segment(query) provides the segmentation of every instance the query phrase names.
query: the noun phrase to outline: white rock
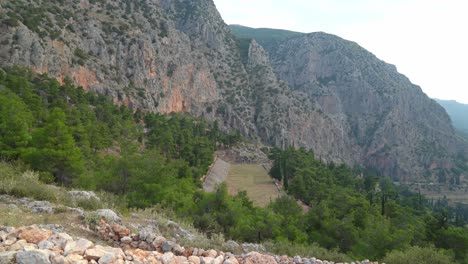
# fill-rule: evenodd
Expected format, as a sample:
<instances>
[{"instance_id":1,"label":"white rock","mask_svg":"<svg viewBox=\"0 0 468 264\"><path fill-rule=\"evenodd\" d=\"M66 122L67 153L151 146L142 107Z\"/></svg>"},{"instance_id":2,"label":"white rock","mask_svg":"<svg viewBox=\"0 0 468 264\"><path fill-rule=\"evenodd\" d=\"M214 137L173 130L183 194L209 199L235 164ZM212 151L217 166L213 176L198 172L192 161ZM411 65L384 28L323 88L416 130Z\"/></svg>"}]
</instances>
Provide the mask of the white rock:
<instances>
[{"instance_id":1,"label":"white rock","mask_svg":"<svg viewBox=\"0 0 468 264\"><path fill-rule=\"evenodd\" d=\"M100 209L96 211L96 214L100 217L105 219L109 222L117 223L121 223L122 221L120 217L113 211L109 209Z\"/></svg>"},{"instance_id":2,"label":"white rock","mask_svg":"<svg viewBox=\"0 0 468 264\"><path fill-rule=\"evenodd\" d=\"M17 252L13 251L8 251L6 252L0 252L0 263L3 264L12 264L16 263L16 258Z\"/></svg>"},{"instance_id":3,"label":"white rock","mask_svg":"<svg viewBox=\"0 0 468 264\"><path fill-rule=\"evenodd\" d=\"M29 251L19 251L16 256L16 263L19 264L32 264L30 263L39 264L51 264L50 260L49 259L50 254L48 251L44 250L33 250Z\"/></svg>"}]
</instances>

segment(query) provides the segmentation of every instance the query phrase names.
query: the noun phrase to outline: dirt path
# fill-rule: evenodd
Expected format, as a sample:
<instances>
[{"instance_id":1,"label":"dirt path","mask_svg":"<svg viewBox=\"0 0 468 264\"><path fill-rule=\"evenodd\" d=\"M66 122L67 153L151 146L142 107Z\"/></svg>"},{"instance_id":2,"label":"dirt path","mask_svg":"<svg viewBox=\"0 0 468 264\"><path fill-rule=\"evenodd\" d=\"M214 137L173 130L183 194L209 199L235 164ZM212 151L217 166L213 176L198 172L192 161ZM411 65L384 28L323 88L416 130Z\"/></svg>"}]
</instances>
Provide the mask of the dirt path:
<instances>
[{"instance_id":1,"label":"dirt path","mask_svg":"<svg viewBox=\"0 0 468 264\"><path fill-rule=\"evenodd\" d=\"M223 182L227 179L230 168L230 164L219 158L218 157L210 169L203 184L203 190L207 192L213 192L215 189L216 185Z\"/></svg>"}]
</instances>

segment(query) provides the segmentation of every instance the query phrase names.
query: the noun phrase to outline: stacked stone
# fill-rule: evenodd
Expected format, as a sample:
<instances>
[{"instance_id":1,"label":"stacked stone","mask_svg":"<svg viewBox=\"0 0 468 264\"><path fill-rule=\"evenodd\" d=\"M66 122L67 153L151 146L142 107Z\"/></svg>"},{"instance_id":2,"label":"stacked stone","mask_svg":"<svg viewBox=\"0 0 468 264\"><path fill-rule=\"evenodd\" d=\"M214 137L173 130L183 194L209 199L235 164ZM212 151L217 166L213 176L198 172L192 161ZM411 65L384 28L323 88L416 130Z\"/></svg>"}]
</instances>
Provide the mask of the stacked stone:
<instances>
[{"instance_id":1,"label":"stacked stone","mask_svg":"<svg viewBox=\"0 0 468 264\"><path fill-rule=\"evenodd\" d=\"M335 262L324 261L313 258L308 258L281 256L273 256L256 252L251 252L247 254L237 255L220 251L192 247L186 248L161 236L156 235L148 229L142 228L138 234L131 234L130 230L118 224L108 224L102 219L97 229L100 237L114 245L114 247L98 245L84 238L74 239L68 234L43 228L36 225L17 228L0 226L0 264L21 263L52 264L69 264L73 263L84 264L112 264L150 263L161 264L331 264ZM368 261L354 262L351 264L375 264Z\"/></svg>"}]
</instances>

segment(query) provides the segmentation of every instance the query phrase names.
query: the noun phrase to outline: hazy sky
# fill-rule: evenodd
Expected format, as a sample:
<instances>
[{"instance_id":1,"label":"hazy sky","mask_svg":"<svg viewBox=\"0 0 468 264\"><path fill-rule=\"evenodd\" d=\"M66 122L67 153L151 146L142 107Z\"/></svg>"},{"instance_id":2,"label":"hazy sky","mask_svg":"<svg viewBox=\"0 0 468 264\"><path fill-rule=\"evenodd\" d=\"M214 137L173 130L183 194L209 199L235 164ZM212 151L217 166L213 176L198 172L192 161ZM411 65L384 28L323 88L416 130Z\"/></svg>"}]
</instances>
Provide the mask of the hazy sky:
<instances>
[{"instance_id":1,"label":"hazy sky","mask_svg":"<svg viewBox=\"0 0 468 264\"><path fill-rule=\"evenodd\" d=\"M453 99L468 105L468 1L463 0L300 0L214 0L219 11L227 24L239 24L252 27L262 27L286 29L304 32L324 31L356 42L373 53L382 60L397 66L399 72L409 77L412 82L421 86L425 93L432 97L443 99Z\"/></svg>"}]
</instances>

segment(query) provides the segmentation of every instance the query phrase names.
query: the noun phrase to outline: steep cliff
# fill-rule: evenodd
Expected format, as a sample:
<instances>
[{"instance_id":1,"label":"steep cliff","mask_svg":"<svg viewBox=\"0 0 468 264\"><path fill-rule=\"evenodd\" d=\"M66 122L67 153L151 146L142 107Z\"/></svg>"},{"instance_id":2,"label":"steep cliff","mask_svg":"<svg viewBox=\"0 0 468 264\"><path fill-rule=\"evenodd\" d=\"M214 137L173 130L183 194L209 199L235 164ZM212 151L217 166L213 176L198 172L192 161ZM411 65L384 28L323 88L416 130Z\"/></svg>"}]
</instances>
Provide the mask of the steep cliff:
<instances>
[{"instance_id":1,"label":"steep cliff","mask_svg":"<svg viewBox=\"0 0 468 264\"><path fill-rule=\"evenodd\" d=\"M68 77L83 88L108 95L117 103L137 109L167 113L182 112L211 119L218 119L224 129L238 129L245 135L272 145L312 148L323 160L368 165L385 173L404 180L443 173L448 175L453 166L452 159L460 147L445 112L391 66L382 62L355 44L330 35L319 33L307 35L294 32L284 32L271 43L266 39L260 40L266 50L255 41L235 38L220 16L211 0L117 0L113 1L93 0L24 0L12 1L0 0L0 67L19 65L56 77L61 83Z\"/></svg>"},{"instance_id":2,"label":"steep cliff","mask_svg":"<svg viewBox=\"0 0 468 264\"><path fill-rule=\"evenodd\" d=\"M398 73L395 66L385 63L355 43L322 32L297 35L297 33L281 31L283 36L279 42L277 36L270 40L260 33L262 43L268 48L269 59L278 78L285 81L293 91L299 91L306 94L307 99L314 103L325 116L340 124L348 141L354 144L353 155L359 163L378 170L384 174L404 181L420 179L422 175L430 179L445 178L440 175L451 174L450 170L457 166L453 161L458 154L466 152L466 146L455 134L447 113L437 103L426 96L419 87L413 84L403 75ZM257 30L233 25L233 32L240 32L238 36L256 38ZM455 178L461 175L450 175ZM258 29L262 32L266 29Z\"/></svg>"}]
</instances>

